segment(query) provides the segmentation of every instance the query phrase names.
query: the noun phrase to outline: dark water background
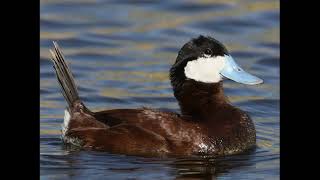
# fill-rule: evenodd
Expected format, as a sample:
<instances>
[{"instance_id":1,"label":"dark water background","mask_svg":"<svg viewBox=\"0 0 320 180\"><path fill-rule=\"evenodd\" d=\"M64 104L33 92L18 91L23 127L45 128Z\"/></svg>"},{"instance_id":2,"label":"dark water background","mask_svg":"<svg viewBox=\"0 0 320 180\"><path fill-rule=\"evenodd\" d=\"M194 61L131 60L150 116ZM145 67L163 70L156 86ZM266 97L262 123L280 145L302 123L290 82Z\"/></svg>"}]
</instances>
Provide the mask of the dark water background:
<instances>
[{"instance_id":1,"label":"dark water background","mask_svg":"<svg viewBox=\"0 0 320 180\"><path fill-rule=\"evenodd\" d=\"M279 1L217 0L181 1L159 0L118 1L70 0L41 0L40 15L41 30L40 37L41 74L40 85L41 106L40 123L40 179L194 179L279 179L279 5ZM254 120L257 131L257 149L249 153L221 159L201 158L202 157L167 159L145 158L97 152L80 151L63 146L60 137L60 129L66 104L61 94L53 72L52 64L48 60L52 40L57 40L64 52L78 83L80 95L86 104L93 110L117 108L135 108L143 106L169 109L178 112L178 106L172 93L168 78L168 70L175 59L178 51L183 44L199 34L210 35L223 42L237 62L245 69L263 79L265 83L259 86L247 86L228 81L224 85L226 93L234 104L249 112Z\"/></svg>"}]
</instances>

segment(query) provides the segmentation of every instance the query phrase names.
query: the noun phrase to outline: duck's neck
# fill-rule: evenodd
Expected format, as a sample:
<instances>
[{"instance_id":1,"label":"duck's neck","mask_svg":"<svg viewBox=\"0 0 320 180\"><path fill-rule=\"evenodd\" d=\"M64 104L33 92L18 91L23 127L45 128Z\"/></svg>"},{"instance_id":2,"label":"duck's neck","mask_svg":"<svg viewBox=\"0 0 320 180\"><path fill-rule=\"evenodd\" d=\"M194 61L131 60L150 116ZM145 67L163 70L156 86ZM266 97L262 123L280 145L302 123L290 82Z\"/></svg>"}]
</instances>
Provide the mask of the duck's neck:
<instances>
[{"instance_id":1,"label":"duck's neck","mask_svg":"<svg viewBox=\"0 0 320 180\"><path fill-rule=\"evenodd\" d=\"M179 103L182 115L185 116L191 117L196 120L200 120L200 121L209 119L210 117L214 116L215 112L218 112L219 108L225 107L228 103L228 99L224 95L222 82L214 83L203 83L192 80L186 80L183 85L179 90L174 93Z\"/></svg>"}]
</instances>

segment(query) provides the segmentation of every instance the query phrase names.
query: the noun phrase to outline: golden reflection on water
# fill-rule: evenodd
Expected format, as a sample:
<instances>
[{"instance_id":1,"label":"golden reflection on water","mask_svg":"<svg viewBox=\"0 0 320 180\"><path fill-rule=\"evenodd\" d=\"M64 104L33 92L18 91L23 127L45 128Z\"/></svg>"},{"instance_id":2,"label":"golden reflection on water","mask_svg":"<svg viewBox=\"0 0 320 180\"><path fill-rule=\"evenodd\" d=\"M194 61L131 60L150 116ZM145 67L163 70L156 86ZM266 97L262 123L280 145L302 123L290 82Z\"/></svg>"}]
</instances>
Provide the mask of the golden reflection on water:
<instances>
[{"instance_id":1,"label":"golden reflection on water","mask_svg":"<svg viewBox=\"0 0 320 180\"><path fill-rule=\"evenodd\" d=\"M59 130L54 129L56 130L49 129L51 130L47 129L44 129L46 130L40 130L40 134L53 135L60 135L61 133L61 131ZM44 123L43 125L45 125Z\"/></svg>"},{"instance_id":2,"label":"golden reflection on water","mask_svg":"<svg viewBox=\"0 0 320 180\"><path fill-rule=\"evenodd\" d=\"M101 72L97 74L97 80L101 79L108 80L121 80L125 79L131 82L150 82L159 81L157 82L164 81L168 81L168 72L152 72L132 71L116 71L118 72L112 71L104 71L106 72Z\"/></svg>"},{"instance_id":3,"label":"golden reflection on water","mask_svg":"<svg viewBox=\"0 0 320 180\"><path fill-rule=\"evenodd\" d=\"M77 35L76 33L72 32L63 32L65 33L57 32L40 32L40 39L54 39L56 40L69 38L76 37Z\"/></svg>"}]
</instances>

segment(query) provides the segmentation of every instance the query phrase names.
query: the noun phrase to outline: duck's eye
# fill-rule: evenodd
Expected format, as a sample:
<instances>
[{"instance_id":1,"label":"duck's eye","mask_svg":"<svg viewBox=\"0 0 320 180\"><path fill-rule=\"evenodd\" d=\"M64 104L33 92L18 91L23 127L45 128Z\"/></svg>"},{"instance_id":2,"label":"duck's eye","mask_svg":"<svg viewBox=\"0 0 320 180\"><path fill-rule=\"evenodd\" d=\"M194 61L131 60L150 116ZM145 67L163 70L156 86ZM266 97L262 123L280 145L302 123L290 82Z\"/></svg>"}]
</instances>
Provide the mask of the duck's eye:
<instances>
[{"instance_id":1,"label":"duck's eye","mask_svg":"<svg viewBox=\"0 0 320 180\"><path fill-rule=\"evenodd\" d=\"M212 50L208 48L209 49L207 49L203 52L207 55L212 55Z\"/></svg>"}]
</instances>

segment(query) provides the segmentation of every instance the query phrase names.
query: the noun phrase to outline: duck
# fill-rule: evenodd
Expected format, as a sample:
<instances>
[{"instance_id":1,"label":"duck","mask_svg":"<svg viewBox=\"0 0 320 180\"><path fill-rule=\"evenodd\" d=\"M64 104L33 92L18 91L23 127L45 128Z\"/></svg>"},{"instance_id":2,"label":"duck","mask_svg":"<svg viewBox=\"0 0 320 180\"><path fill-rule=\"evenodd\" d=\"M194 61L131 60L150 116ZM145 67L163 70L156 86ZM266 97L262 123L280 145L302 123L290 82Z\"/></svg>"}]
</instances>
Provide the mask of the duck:
<instances>
[{"instance_id":1,"label":"duck","mask_svg":"<svg viewBox=\"0 0 320 180\"><path fill-rule=\"evenodd\" d=\"M49 50L51 54L51 59L62 94L67 103L62 126L62 143L78 147L83 150L102 151L117 154L140 156L184 156L203 155L222 156L238 154L256 147L256 132L254 123L248 113L233 105L224 94L223 82L226 78L247 85L257 85L263 83L263 80L245 71L237 64L224 45L213 37L200 35L184 44L179 51L175 61L169 71L169 77L174 95L180 108L180 112L174 112L144 107L133 109L109 109L95 112L89 109L80 98L74 77L57 42L53 40L53 48Z\"/></svg>"}]
</instances>

